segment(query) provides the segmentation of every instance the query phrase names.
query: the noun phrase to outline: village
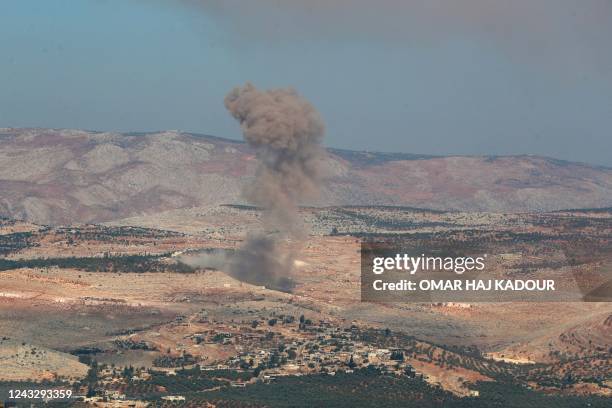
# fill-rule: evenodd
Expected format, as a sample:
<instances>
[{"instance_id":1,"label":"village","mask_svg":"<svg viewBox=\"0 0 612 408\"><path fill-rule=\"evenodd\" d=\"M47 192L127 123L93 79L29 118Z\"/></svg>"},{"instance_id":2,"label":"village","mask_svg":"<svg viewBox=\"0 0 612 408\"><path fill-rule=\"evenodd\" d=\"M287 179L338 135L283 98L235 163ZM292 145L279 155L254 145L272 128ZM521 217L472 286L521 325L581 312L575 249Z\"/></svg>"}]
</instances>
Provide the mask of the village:
<instances>
[{"instance_id":1,"label":"village","mask_svg":"<svg viewBox=\"0 0 612 408\"><path fill-rule=\"evenodd\" d=\"M409 362L407 350L399 348L382 348L363 340L364 334L356 325L340 328L325 320L314 322L301 315L298 319L290 314L258 318L248 323L222 323L210 321L204 317L197 324L212 325L216 327L189 334L177 345L180 354L172 353L155 361L158 366L147 368L123 367L93 364L88 379L93 381L80 387L75 398L81 401L106 406L146 406L147 402L132 399L135 389L146 389L158 394L161 401L184 401L189 396L171 392L181 377L185 377L197 387L203 386L193 379L204 379L211 386L198 388L197 393L216 391L223 387L244 388L257 383L270 384L289 376L351 374L359 370L375 370L379 373L423 381L431 381L427 375L417 370ZM223 361L206 362L206 358L192 355L184 351L189 342L192 346L218 345L235 347L237 354ZM135 349L153 348L155 346L131 340L123 342L124 347ZM193 324L185 317L179 317L174 324L178 326L186 326ZM469 395L478 395L476 390Z\"/></svg>"}]
</instances>

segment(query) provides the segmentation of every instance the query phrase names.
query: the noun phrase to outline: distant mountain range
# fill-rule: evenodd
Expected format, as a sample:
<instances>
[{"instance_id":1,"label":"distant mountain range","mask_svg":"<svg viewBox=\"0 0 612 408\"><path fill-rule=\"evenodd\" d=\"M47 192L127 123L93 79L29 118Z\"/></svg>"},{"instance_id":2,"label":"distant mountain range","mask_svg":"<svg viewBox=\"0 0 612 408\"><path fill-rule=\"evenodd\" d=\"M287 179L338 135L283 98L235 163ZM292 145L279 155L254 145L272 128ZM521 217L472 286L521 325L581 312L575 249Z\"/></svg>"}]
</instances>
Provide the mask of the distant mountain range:
<instances>
[{"instance_id":1,"label":"distant mountain range","mask_svg":"<svg viewBox=\"0 0 612 408\"><path fill-rule=\"evenodd\" d=\"M151 133L122 133L45 129L6 129L0 129L0 215L46 224L60 224L100 222L180 208L245 202L241 197L241 187L252 179L256 163L253 151L244 143L217 137L171 131ZM328 149L322 165L326 177L321 196L313 205L384 205L420 207L443 210L510 212L545 211L572 208L592 208L612 206L612 169L534 156L454 156L444 157L395 153L381 153Z\"/></svg>"}]
</instances>

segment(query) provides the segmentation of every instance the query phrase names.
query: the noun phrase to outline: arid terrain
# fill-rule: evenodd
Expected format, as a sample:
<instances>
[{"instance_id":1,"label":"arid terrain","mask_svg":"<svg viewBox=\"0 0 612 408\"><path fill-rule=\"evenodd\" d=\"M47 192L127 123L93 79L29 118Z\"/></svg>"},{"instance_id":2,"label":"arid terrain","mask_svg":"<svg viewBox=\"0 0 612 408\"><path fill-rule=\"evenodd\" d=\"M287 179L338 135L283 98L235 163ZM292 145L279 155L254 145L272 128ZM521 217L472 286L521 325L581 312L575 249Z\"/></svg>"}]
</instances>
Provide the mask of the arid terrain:
<instances>
[{"instance_id":1,"label":"arid terrain","mask_svg":"<svg viewBox=\"0 0 612 408\"><path fill-rule=\"evenodd\" d=\"M298 209L307 233L281 242L296 255L287 291L236 278L231 265L249 234L266 229L265 214L242 200L242 188L253 181L257 158L246 144L220 138L176 132L126 134L44 129L1 129L0 142L0 395L18 387L72 389L75 399L49 402L50 406L186 406L190 407L319 406L370 406L372 398L391 408L400 400L426 407L491 407L503 398L505 406L606 406L612 396L612 305L609 301L612 269L612 169L531 156L493 157L443 157L327 150L321 163L326 178L320 198ZM574 302L367 302L361 301L361 243L384 240L401 243L407 251L450 251L464 255L486 254L488 277L533 279L556 278L560 292L572 294Z\"/></svg>"},{"instance_id":2,"label":"arid terrain","mask_svg":"<svg viewBox=\"0 0 612 408\"><path fill-rule=\"evenodd\" d=\"M223 205L170 210L158 214L135 216L95 225L48 226L5 218L0 225L0 330L5 338L0 345L0 357L11 370L0 373L2 381L43 380L69 385L87 401L140 401L144 404L169 404L168 397L187 398L173 403L189 406L253 406L291 406L266 394L277 387L326 394L336 381L353 390L354 405L361 405L359 381L383 381L382 389L403 389L407 401L426 394L428 406L488 406L496 393L519 398L543 398L551 406L603 406L612 394L612 302L533 303L369 303L360 301L360 242L364 239L393 236L418 246L436 247L450 244L459 250L488 252L491 273L531 276L554 274L572 282L610 280L612 209L580 210L537 213L446 212L402 207L362 206L303 207L299 212L311 230L298 255L291 294L234 280L223 267L249 231L261 226L261 213L251 206Z\"/></svg>"},{"instance_id":3,"label":"arid terrain","mask_svg":"<svg viewBox=\"0 0 612 408\"><path fill-rule=\"evenodd\" d=\"M45 224L64 224L102 222L178 209L242 202L241 192L244 185L252 182L256 162L254 152L247 144L215 137L178 132L136 133L125 134L72 130L0 128L0 215ZM312 203L319 206L338 205L385 205L421 207L448 210L502 212L546 211L573 208L612 207L612 169L534 156L483 157L469 156L440 157L395 153L375 153L330 149L320 164L326 178L320 199Z\"/></svg>"}]
</instances>

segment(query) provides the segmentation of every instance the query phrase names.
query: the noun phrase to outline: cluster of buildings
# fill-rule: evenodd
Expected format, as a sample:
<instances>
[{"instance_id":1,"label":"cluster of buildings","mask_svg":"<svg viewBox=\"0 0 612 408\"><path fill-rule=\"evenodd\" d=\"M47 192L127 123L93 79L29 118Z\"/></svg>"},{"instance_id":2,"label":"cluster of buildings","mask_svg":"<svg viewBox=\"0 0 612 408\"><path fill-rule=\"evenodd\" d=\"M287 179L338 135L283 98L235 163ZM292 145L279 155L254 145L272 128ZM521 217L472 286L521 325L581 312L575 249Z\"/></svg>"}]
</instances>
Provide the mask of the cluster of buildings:
<instances>
[{"instance_id":1,"label":"cluster of buildings","mask_svg":"<svg viewBox=\"0 0 612 408\"><path fill-rule=\"evenodd\" d=\"M283 316L270 318L260 318L249 323L219 323L208 329L186 335L183 343L202 344L214 344L234 347L238 351L235 355L223 361L205 365L200 362L199 367L201 371L213 371L226 370L238 373L246 373L233 380L227 380L227 386L240 388L259 381L266 383L274 382L278 377L317 374L335 375L339 372L350 373L362 369L372 367L383 372L415 378L427 379L424 375L413 368L404 357L404 350L398 349L380 348L359 339L359 329L355 326L345 329L341 329L326 321L312 322L303 318L296 320ZM140 382L144 384L151 379L151 370L138 368L126 373L126 369L103 367L98 370L97 381L100 388L95 392L96 396L84 397L83 401L99 403L114 402L120 406L142 406L133 404L137 401L130 401L126 395L118 391L123 384ZM167 377L181 375L179 368L153 368L157 372L164 372ZM162 399L168 402L177 402L184 401L184 395L166 395ZM211 373L211 378L216 377L217 373Z\"/></svg>"},{"instance_id":2,"label":"cluster of buildings","mask_svg":"<svg viewBox=\"0 0 612 408\"><path fill-rule=\"evenodd\" d=\"M341 329L324 320L314 323L308 321L292 322L281 316L274 325L282 326L282 330L277 331L255 330L259 325L254 324L247 330L236 325L227 327L228 331L211 331L193 335L195 342L215 342L221 344L234 344L240 350L238 354L221 364L214 364L200 367L204 370L226 369L245 370L253 370L257 378L266 381L272 381L279 376L325 373L332 375L339 371L347 372L368 367L374 367L384 372L423 378L423 374L417 371L404 360L404 350L380 348L362 341L355 340L354 332L357 328Z\"/></svg>"}]
</instances>

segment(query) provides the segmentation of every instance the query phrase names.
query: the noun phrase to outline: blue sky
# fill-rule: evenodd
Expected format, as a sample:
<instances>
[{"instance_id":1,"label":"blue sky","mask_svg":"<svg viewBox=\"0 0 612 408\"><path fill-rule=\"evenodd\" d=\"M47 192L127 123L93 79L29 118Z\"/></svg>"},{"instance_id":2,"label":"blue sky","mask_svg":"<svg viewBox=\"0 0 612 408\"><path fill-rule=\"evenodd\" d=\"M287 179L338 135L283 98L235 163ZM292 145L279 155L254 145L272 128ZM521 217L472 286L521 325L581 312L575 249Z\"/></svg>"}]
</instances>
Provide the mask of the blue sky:
<instances>
[{"instance_id":1,"label":"blue sky","mask_svg":"<svg viewBox=\"0 0 612 408\"><path fill-rule=\"evenodd\" d=\"M517 0L513 2L464 0L461 7L451 0L379 0L376 7L364 0L290 0L226 1L132 0L3 0L0 4L0 127L51 127L130 131L177 129L240 139L240 130L223 107L223 97L234 86L250 81L260 88L293 86L316 105L327 123L327 146L356 149L436 154L536 154L611 166L612 160L612 2L606 0Z\"/></svg>"}]
</instances>

